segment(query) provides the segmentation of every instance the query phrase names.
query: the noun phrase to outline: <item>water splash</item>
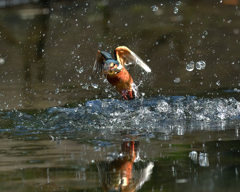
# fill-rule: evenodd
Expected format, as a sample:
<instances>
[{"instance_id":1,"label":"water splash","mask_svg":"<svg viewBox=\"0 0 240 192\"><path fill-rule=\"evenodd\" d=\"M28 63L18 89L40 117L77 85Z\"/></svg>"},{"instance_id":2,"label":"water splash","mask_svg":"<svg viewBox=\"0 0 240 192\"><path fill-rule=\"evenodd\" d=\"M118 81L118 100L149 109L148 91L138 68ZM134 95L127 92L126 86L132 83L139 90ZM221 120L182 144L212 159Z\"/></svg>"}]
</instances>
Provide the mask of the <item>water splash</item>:
<instances>
[{"instance_id":1,"label":"water splash","mask_svg":"<svg viewBox=\"0 0 240 192\"><path fill-rule=\"evenodd\" d=\"M11 112L0 112L1 118L5 121L8 126L0 127L1 133L8 134L14 136L21 135L25 135L26 137L38 139L44 133L54 136L71 138L76 136L75 132L79 130L128 130L137 129L140 133L152 130L167 134L174 133L178 135L183 135L188 132L198 129L205 129L209 130L212 125L215 130L218 125L220 129L224 129L228 122L239 122L240 118L240 102L232 98L226 99L222 98L208 99L198 99L195 97L154 97L156 98L134 100L132 101L125 101L110 99L88 101L84 104L74 108L53 107L41 112L31 115L24 112L15 111Z\"/></svg>"}]
</instances>

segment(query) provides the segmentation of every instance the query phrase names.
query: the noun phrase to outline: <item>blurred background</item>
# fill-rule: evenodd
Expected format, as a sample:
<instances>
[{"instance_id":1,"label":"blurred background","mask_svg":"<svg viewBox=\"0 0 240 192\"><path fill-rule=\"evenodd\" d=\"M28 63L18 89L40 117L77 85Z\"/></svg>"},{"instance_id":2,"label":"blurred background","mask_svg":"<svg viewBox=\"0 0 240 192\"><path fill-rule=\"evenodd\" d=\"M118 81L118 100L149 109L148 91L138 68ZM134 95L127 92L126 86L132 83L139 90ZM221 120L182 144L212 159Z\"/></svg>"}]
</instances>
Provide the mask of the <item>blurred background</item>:
<instances>
[{"instance_id":1,"label":"blurred background","mask_svg":"<svg viewBox=\"0 0 240 192\"><path fill-rule=\"evenodd\" d=\"M152 68L152 73L146 74L142 69L132 66L129 70L137 85L141 84L139 89L145 97L155 97L159 95L169 96L176 95L195 95L199 97L234 97L239 101L240 83L240 57L239 53L240 41L240 15L239 0L184 0L180 1L158 0L134 0L130 1L86 0L0 0L0 109L4 110L19 109L40 109L54 106L85 102L90 99L102 98L121 98L116 92L106 81L90 78L97 50L103 50L112 53L117 46L124 45L128 47L142 58Z\"/></svg>"}]
</instances>

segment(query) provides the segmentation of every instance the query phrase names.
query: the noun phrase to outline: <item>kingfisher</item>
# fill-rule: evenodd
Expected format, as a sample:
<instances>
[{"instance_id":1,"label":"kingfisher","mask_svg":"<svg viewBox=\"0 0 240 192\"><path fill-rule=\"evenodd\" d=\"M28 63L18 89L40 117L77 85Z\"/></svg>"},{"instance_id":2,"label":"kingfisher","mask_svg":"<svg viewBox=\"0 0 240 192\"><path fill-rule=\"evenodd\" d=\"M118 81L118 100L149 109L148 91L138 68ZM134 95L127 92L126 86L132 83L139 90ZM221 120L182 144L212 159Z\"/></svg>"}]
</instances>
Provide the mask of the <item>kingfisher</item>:
<instances>
[{"instance_id":1,"label":"kingfisher","mask_svg":"<svg viewBox=\"0 0 240 192\"><path fill-rule=\"evenodd\" d=\"M138 97L137 87L133 81L133 79L129 73L126 69L125 66L132 64L136 64L141 67L147 72L151 72L151 70L147 64L138 56L135 53L125 46L118 46L114 51L114 58L112 58L111 54L105 51L97 51L96 59L93 67L93 71L92 75L95 76L100 73L100 77L104 75L110 84L117 89L117 91L121 94L123 98L127 100L131 100Z\"/></svg>"}]
</instances>

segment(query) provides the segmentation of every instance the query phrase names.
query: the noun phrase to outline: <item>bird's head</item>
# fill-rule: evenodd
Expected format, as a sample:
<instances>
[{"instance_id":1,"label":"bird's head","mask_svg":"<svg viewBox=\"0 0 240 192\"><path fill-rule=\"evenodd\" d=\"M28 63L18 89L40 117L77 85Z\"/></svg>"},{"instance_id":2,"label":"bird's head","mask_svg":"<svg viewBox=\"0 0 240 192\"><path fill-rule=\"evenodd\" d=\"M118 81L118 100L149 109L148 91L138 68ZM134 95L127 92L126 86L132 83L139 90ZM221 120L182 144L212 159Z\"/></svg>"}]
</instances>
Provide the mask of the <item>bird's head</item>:
<instances>
[{"instance_id":1,"label":"bird's head","mask_svg":"<svg viewBox=\"0 0 240 192\"><path fill-rule=\"evenodd\" d=\"M123 68L123 67L118 61L114 60L110 59L112 60L105 60L104 63L103 68L104 74L109 75L107 74L112 75L119 73Z\"/></svg>"}]
</instances>

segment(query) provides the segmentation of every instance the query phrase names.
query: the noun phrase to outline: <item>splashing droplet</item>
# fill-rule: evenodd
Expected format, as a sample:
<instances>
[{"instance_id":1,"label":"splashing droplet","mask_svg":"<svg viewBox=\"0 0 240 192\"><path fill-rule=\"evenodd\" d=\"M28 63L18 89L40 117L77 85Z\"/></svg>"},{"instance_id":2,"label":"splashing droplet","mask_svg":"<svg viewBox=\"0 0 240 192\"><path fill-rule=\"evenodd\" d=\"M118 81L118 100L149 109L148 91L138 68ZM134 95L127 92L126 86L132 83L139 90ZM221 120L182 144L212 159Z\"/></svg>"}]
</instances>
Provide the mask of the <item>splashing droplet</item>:
<instances>
[{"instance_id":1,"label":"splashing droplet","mask_svg":"<svg viewBox=\"0 0 240 192\"><path fill-rule=\"evenodd\" d=\"M5 63L5 60L2 58L0 58L0 65L1 65Z\"/></svg>"},{"instance_id":2,"label":"splashing droplet","mask_svg":"<svg viewBox=\"0 0 240 192\"><path fill-rule=\"evenodd\" d=\"M194 69L194 62L192 61L186 65L186 70L189 71L193 71Z\"/></svg>"},{"instance_id":3,"label":"splashing droplet","mask_svg":"<svg viewBox=\"0 0 240 192\"><path fill-rule=\"evenodd\" d=\"M59 89L58 88L55 90L55 94L58 94L59 93Z\"/></svg>"},{"instance_id":4,"label":"splashing droplet","mask_svg":"<svg viewBox=\"0 0 240 192\"><path fill-rule=\"evenodd\" d=\"M178 8L176 7L175 6L173 11L175 15L176 14L178 13Z\"/></svg>"},{"instance_id":5,"label":"splashing droplet","mask_svg":"<svg viewBox=\"0 0 240 192\"><path fill-rule=\"evenodd\" d=\"M80 73L82 73L84 70L82 66L78 71Z\"/></svg>"},{"instance_id":6,"label":"splashing droplet","mask_svg":"<svg viewBox=\"0 0 240 192\"><path fill-rule=\"evenodd\" d=\"M216 83L216 85L220 86L220 81L219 79Z\"/></svg>"},{"instance_id":7,"label":"splashing droplet","mask_svg":"<svg viewBox=\"0 0 240 192\"><path fill-rule=\"evenodd\" d=\"M207 64L203 61L200 61L196 62L196 69L201 70L205 69L206 65Z\"/></svg>"},{"instance_id":8,"label":"splashing droplet","mask_svg":"<svg viewBox=\"0 0 240 192\"><path fill-rule=\"evenodd\" d=\"M208 33L205 29L203 32L203 36L204 34L205 36L209 34Z\"/></svg>"},{"instance_id":9,"label":"splashing droplet","mask_svg":"<svg viewBox=\"0 0 240 192\"><path fill-rule=\"evenodd\" d=\"M179 79L178 77L174 79L174 83L180 83L180 77Z\"/></svg>"},{"instance_id":10,"label":"splashing droplet","mask_svg":"<svg viewBox=\"0 0 240 192\"><path fill-rule=\"evenodd\" d=\"M98 88L98 84L91 83L91 86L95 88Z\"/></svg>"},{"instance_id":11,"label":"splashing droplet","mask_svg":"<svg viewBox=\"0 0 240 192\"><path fill-rule=\"evenodd\" d=\"M181 5L181 1L177 1L176 3L176 7L177 6Z\"/></svg>"},{"instance_id":12,"label":"splashing droplet","mask_svg":"<svg viewBox=\"0 0 240 192\"><path fill-rule=\"evenodd\" d=\"M154 6L151 6L152 11L154 11L154 12L158 10L158 7L156 5L152 5Z\"/></svg>"}]
</instances>

